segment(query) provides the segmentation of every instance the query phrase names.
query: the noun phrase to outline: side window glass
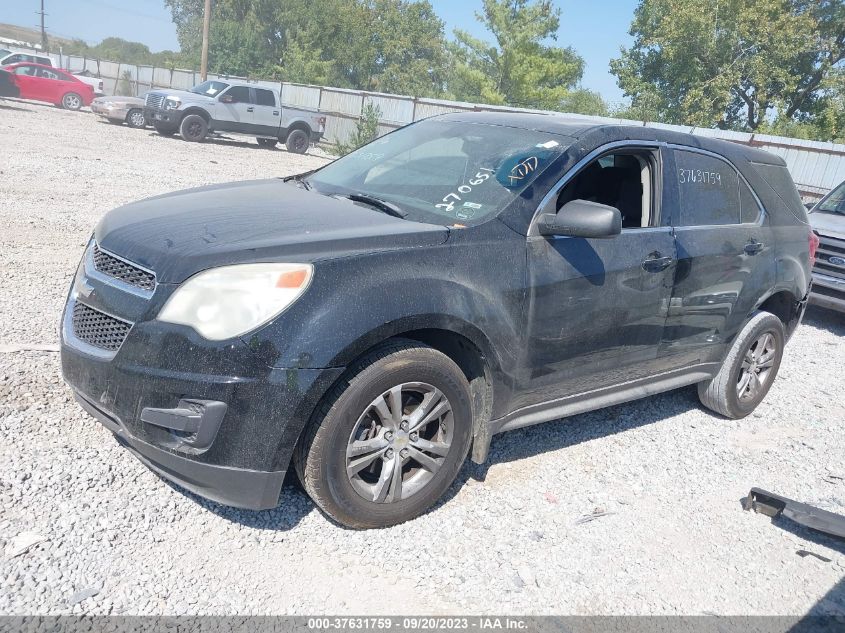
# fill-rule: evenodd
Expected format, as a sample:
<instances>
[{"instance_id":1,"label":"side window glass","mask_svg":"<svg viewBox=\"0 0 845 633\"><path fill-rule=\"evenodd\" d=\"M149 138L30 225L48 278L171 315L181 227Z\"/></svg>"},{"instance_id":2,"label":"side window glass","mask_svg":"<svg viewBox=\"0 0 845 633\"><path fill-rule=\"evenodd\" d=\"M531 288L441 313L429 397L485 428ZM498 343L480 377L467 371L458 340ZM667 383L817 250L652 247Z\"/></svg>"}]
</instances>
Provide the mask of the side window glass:
<instances>
[{"instance_id":1,"label":"side window glass","mask_svg":"<svg viewBox=\"0 0 845 633\"><path fill-rule=\"evenodd\" d=\"M19 54L17 54L8 58L4 63L8 65L11 64L18 63L23 61L27 61L29 60L24 60L24 56Z\"/></svg>"},{"instance_id":2,"label":"side window glass","mask_svg":"<svg viewBox=\"0 0 845 633\"><path fill-rule=\"evenodd\" d=\"M744 181L740 180L739 185L740 190L741 220L742 223L756 223L759 219L761 213L761 209L756 199L748 186Z\"/></svg>"},{"instance_id":3,"label":"side window glass","mask_svg":"<svg viewBox=\"0 0 845 633\"><path fill-rule=\"evenodd\" d=\"M699 226L736 224L740 222L741 208L739 196L738 177L733 167L719 159L699 153L675 150L676 170L675 176L679 194L679 217L678 226Z\"/></svg>"},{"instance_id":4,"label":"side window glass","mask_svg":"<svg viewBox=\"0 0 845 633\"><path fill-rule=\"evenodd\" d=\"M249 91L249 88L244 86L233 86L225 93L228 97L232 97L230 103L251 103Z\"/></svg>"},{"instance_id":5,"label":"side window glass","mask_svg":"<svg viewBox=\"0 0 845 633\"><path fill-rule=\"evenodd\" d=\"M607 154L590 163L562 189L557 202L558 210L567 203L576 199L596 202L618 208L622 216L622 226L627 229L647 227L653 225L652 210L652 195L651 160L648 154L630 151Z\"/></svg>"},{"instance_id":6,"label":"side window glass","mask_svg":"<svg viewBox=\"0 0 845 633\"><path fill-rule=\"evenodd\" d=\"M35 72L36 68L32 66L24 65L26 66L20 66L15 69L15 75L31 76L35 76Z\"/></svg>"},{"instance_id":7,"label":"side window glass","mask_svg":"<svg viewBox=\"0 0 845 633\"><path fill-rule=\"evenodd\" d=\"M273 92L269 90L260 89L256 89L256 93L257 105L274 107L276 106L275 97Z\"/></svg>"}]
</instances>

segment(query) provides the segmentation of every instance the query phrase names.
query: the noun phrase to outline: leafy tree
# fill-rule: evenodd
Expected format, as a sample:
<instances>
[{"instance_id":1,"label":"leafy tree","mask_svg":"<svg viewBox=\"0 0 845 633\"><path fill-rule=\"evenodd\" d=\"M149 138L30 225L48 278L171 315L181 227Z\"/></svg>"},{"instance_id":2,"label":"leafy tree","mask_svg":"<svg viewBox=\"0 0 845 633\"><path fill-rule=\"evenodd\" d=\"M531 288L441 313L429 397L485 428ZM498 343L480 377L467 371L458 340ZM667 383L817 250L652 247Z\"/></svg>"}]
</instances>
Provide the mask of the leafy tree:
<instances>
[{"instance_id":1,"label":"leafy tree","mask_svg":"<svg viewBox=\"0 0 845 633\"><path fill-rule=\"evenodd\" d=\"M482 12L476 14L477 18L494 37L493 43L476 38L461 29L454 32L456 42L449 47L453 63L447 89L456 99L557 110L582 78L584 62L571 47L565 48L547 45L548 40L555 40L560 21L560 10L553 7L552 0L484 0Z\"/></svg>"},{"instance_id":2,"label":"leafy tree","mask_svg":"<svg viewBox=\"0 0 845 633\"><path fill-rule=\"evenodd\" d=\"M631 27L634 44L611 63L611 71L617 76L619 85L632 100L632 108L648 113L649 117L668 122L751 130L764 128L773 116L782 120L809 121L830 106L832 80L843 72L841 63L845 57L845 5L842 0L641 0Z\"/></svg>"},{"instance_id":3,"label":"leafy tree","mask_svg":"<svg viewBox=\"0 0 845 633\"><path fill-rule=\"evenodd\" d=\"M356 124L355 129L351 135L345 141L339 142L334 146L333 151L337 156L343 156L376 139L378 135L378 125L382 114L379 108L371 103L366 103L363 108L362 113Z\"/></svg>"}]
</instances>

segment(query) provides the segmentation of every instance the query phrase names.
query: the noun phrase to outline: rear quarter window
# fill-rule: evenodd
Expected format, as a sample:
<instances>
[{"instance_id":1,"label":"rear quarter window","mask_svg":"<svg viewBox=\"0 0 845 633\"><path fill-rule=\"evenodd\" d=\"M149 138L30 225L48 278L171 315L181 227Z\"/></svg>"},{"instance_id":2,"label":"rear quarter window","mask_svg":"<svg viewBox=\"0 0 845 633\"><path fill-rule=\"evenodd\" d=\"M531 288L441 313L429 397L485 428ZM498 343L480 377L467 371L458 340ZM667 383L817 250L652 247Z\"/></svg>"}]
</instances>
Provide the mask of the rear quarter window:
<instances>
[{"instance_id":1,"label":"rear quarter window","mask_svg":"<svg viewBox=\"0 0 845 633\"><path fill-rule=\"evenodd\" d=\"M741 210L738 176L733 167L726 162L712 156L681 150L675 150L676 172L674 176L678 190L679 204L677 226L702 226L736 224L740 222Z\"/></svg>"},{"instance_id":2,"label":"rear quarter window","mask_svg":"<svg viewBox=\"0 0 845 633\"><path fill-rule=\"evenodd\" d=\"M257 105L263 106L267 106L276 107L276 102L275 97L273 92L269 90L260 89L256 89L256 97Z\"/></svg>"},{"instance_id":3,"label":"rear quarter window","mask_svg":"<svg viewBox=\"0 0 845 633\"><path fill-rule=\"evenodd\" d=\"M803 223L807 223L806 210L796 187L788 170L785 166L762 163L751 163L754 169L771 188L787 210L797 219Z\"/></svg>"}]
</instances>

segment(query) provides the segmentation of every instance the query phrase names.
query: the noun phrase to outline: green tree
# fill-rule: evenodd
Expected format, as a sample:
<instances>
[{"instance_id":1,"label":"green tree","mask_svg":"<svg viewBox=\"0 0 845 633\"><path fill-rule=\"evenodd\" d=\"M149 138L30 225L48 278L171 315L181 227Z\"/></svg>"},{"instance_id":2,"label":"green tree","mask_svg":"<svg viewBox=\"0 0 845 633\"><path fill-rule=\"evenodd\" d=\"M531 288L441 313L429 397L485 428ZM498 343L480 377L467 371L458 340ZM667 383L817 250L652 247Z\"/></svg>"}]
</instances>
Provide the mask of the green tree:
<instances>
[{"instance_id":1,"label":"green tree","mask_svg":"<svg viewBox=\"0 0 845 633\"><path fill-rule=\"evenodd\" d=\"M338 141L333 149L333 153L338 156L343 156L368 143L376 139L378 135L378 125L382 114L379 108L371 103L368 103L363 106L362 114L356 122L355 128L350 136L343 141Z\"/></svg>"},{"instance_id":2,"label":"green tree","mask_svg":"<svg viewBox=\"0 0 845 633\"><path fill-rule=\"evenodd\" d=\"M666 122L751 130L758 130L774 117L806 122L822 113L831 99L830 85L834 76L842 72L842 62L845 57L845 5L842 0L640 0L630 32L636 38L631 49L622 49L620 58L611 61L611 71L617 76L618 84L632 100L632 109Z\"/></svg>"},{"instance_id":3,"label":"green tree","mask_svg":"<svg viewBox=\"0 0 845 633\"><path fill-rule=\"evenodd\" d=\"M475 16L493 36L493 43L476 38L461 29L454 32L456 40L450 47L452 65L447 89L456 99L547 109L559 109L572 90L576 88L583 74L584 62L571 47L564 48L548 45L549 40L555 40L560 21L560 10L553 7L551 0L484 0L482 11Z\"/></svg>"}]
</instances>

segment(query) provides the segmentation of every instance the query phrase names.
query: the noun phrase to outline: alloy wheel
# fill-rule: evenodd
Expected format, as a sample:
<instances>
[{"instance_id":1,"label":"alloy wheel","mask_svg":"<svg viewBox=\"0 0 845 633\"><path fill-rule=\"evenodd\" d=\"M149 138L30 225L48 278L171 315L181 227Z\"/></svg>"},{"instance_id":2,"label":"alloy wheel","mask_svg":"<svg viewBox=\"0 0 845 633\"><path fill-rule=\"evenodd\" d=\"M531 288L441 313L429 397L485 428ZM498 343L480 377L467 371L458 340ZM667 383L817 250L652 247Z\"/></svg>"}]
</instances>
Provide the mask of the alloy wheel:
<instances>
[{"instance_id":1,"label":"alloy wheel","mask_svg":"<svg viewBox=\"0 0 845 633\"><path fill-rule=\"evenodd\" d=\"M63 101L66 109L72 110L76 110L80 108L82 104L80 98L73 94L69 94L64 97Z\"/></svg>"},{"instance_id":2,"label":"alloy wheel","mask_svg":"<svg viewBox=\"0 0 845 633\"><path fill-rule=\"evenodd\" d=\"M777 354L777 340L771 332L764 332L756 339L747 350L741 366L737 382L737 395L740 400L754 399L768 384L772 377L772 370Z\"/></svg>"},{"instance_id":3,"label":"alloy wheel","mask_svg":"<svg viewBox=\"0 0 845 633\"><path fill-rule=\"evenodd\" d=\"M145 119L143 112L138 111L134 111L130 113L129 120L130 125L134 127L142 127L146 124Z\"/></svg>"},{"instance_id":4,"label":"alloy wheel","mask_svg":"<svg viewBox=\"0 0 845 633\"><path fill-rule=\"evenodd\" d=\"M406 499L422 490L438 472L450 451L454 434L454 421L452 407L445 395L432 385L420 382L410 382L397 385L375 398L366 408L357 421L349 438L346 453L346 469L349 480L356 492L366 500L378 503L391 503Z\"/></svg>"}]
</instances>

